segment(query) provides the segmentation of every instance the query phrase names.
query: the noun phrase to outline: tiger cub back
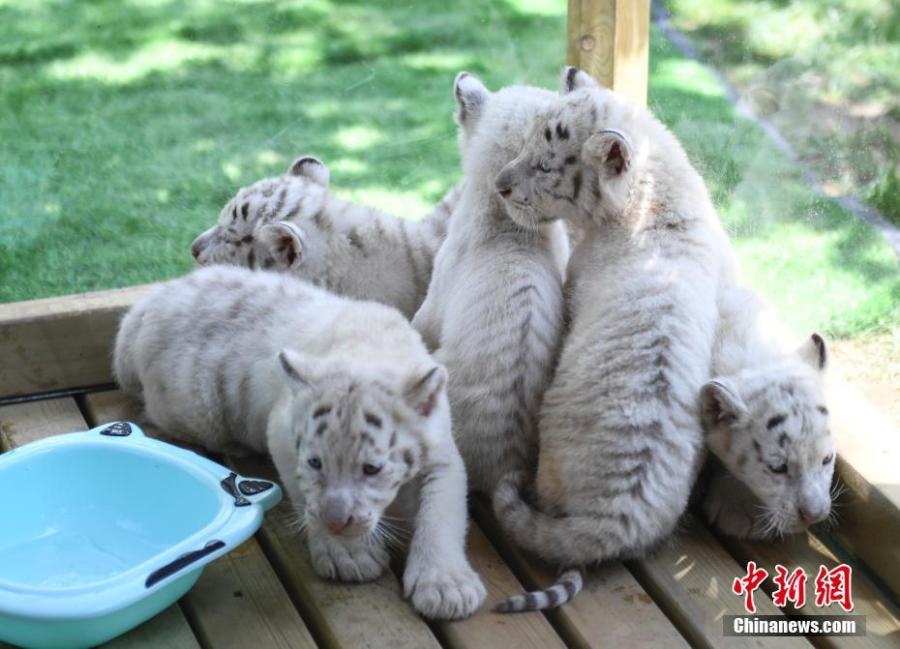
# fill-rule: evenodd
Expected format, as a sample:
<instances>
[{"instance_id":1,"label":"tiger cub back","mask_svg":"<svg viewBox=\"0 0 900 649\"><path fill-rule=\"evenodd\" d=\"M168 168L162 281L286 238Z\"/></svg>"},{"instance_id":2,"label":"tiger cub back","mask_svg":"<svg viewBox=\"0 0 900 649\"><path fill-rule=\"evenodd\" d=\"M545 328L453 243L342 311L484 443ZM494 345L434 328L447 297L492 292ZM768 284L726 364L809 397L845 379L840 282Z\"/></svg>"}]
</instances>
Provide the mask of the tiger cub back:
<instances>
[{"instance_id":1,"label":"tiger cub back","mask_svg":"<svg viewBox=\"0 0 900 649\"><path fill-rule=\"evenodd\" d=\"M436 253L446 234L448 219L461 191L459 186L451 189L432 211L419 221L402 219L370 207L338 199L330 193L330 170L313 156L300 156L282 176L264 179L243 188L223 208L215 225L198 236L192 244L192 253L200 266L221 263L286 272L343 295L376 301L395 307L410 319L424 298Z\"/></svg>"}]
</instances>

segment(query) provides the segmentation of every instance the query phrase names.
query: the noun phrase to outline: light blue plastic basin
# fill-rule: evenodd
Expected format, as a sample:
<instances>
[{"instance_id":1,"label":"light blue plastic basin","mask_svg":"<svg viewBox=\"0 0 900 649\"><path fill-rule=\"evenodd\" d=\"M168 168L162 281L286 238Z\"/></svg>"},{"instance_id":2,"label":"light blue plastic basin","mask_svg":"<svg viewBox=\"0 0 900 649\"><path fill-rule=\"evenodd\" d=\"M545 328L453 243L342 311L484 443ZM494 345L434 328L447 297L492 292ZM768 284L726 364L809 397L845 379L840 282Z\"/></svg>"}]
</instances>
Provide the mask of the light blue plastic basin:
<instances>
[{"instance_id":1,"label":"light blue plastic basin","mask_svg":"<svg viewBox=\"0 0 900 649\"><path fill-rule=\"evenodd\" d=\"M187 450L146 437L136 425L120 422L84 432L50 437L0 455L0 610L0 640L29 648L72 649L100 644L134 627L169 606L195 583L204 565L239 545L260 527L263 513L281 500L281 490L273 482L239 477L227 468Z\"/></svg>"}]
</instances>

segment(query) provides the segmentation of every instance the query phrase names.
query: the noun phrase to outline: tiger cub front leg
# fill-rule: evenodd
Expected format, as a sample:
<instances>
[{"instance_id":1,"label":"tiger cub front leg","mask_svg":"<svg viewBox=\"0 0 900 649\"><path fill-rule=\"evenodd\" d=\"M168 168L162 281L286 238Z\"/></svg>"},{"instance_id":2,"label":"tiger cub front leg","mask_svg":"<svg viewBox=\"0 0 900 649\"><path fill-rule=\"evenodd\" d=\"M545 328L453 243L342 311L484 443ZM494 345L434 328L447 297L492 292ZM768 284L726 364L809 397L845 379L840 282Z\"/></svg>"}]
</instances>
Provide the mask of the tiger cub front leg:
<instances>
[{"instance_id":1,"label":"tiger cub front leg","mask_svg":"<svg viewBox=\"0 0 900 649\"><path fill-rule=\"evenodd\" d=\"M352 538L337 537L314 525L309 531L308 543L314 570L323 578L342 581L361 582L374 580L380 576L388 565L390 557L380 540L371 534Z\"/></svg>"},{"instance_id":2,"label":"tiger cub front leg","mask_svg":"<svg viewBox=\"0 0 900 649\"><path fill-rule=\"evenodd\" d=\"M721 533L743 539L762 539L767 537L762 519L761 503L747 487L721 466L716 466L710 479L707 492L702 504L702 510L707 522Z\"/></svg>"},{"instance_id":3,"label":"tiger cub front leg","mask_svg":"<svg viewBox=\"0 0 900 649\"><path fill-rule=\"evenodd\" d=\"M405 596L410 598L415 609L426 617L436 619L455 619L467 617L475 612L484 600L486 592L480 578L471 567L465 554L465 537L467 524L465 467L452 441L446 448L448 460L437 464L421 477L421 488L416 526L403 579Z\"/></svg>"}]
</instances>

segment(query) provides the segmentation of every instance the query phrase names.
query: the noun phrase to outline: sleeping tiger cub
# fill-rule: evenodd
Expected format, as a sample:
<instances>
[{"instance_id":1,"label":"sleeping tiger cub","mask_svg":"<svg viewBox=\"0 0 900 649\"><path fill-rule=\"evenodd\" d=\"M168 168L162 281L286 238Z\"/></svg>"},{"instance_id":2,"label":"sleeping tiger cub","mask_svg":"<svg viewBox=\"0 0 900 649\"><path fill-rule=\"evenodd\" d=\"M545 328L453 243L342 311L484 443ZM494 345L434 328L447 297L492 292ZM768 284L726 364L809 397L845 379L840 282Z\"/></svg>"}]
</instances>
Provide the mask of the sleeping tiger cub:
<instances>
[{"instance_id":1,"label":"sleeping tiger cub","mask_svg":"<svg viewBox=\"0 0 900 649\"><path fill-rule=\"evenodd\" d=\"M461 185L451 189L431 212L420 221L404 220L376 209L335 198L329 190L330 172L321 161L311 156L300 156L283 175L264 179L243 188L223 208L215 225L198 236L192 244L192 254L201 266L219 263L284 271L340 294L360 299L369 299L395 307L410 319L425 298L436 252L446 235L448 219L461 191Z\"/></svg>"}]
</instances>

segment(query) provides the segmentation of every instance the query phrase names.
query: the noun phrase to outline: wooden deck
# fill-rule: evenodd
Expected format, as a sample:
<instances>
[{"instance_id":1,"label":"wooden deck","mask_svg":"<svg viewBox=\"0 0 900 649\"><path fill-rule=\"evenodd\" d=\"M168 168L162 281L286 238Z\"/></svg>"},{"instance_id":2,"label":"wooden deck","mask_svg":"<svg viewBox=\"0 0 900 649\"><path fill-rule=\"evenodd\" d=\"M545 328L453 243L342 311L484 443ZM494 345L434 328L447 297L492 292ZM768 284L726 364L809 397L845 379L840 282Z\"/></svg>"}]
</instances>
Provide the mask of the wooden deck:
<instances>
[{"instance_id":1,"label":"wooden deck","mask_svg":"<svg viewBox=\"0 0 900 649\"><path fill-rule=\"evenodd\" d=\"M749 647L753 646L900 647L900 559L900 498L894 473L900 440L865 426L842 437L839 472L848 489L840 504L843 522L834 532L822 529L770 544L719 539L697 521L689 522L670 544L644 560L609 564L590 573L584 592L557 611L507 616L492 613L489 606L507 595L552 581L553 570L523 555L505 540L484 503L474 501L467 550L488 588L487 606L471 619L452 623L427 623L417 616L401 595L397 570L370 584L347 585L323 581L313 573L303 541L292 531L287 501L268 514L262 530L244 545L207 567L196 586L171 609L106 646L125 648L239 648L366 647L392 649L515 647ZM138 288L0 307L0 404L0 444L4 451L49 435L85 429L105 422L126 419L139 420L134 403L110 388L109 349L118 315L144 289ZM742 600L731 592L731 584L751 558L772 572L776 563L805 567L814 574L818 567L849 560L856 567L853 577L854 613L866 616L867 636L854 638L763 638L724 638L722 615L743 613ZM248 475L275 477L268 459L215 458ZM865 417L864 407L839 402L835 419L842 426ZM794 609L777 609L767 597L757 596L761 614L795 615ZM824 613L808 604L800 613ZM826 612L842 613L836 606Z\"/></svg>"}]
</instances>

